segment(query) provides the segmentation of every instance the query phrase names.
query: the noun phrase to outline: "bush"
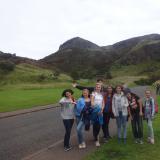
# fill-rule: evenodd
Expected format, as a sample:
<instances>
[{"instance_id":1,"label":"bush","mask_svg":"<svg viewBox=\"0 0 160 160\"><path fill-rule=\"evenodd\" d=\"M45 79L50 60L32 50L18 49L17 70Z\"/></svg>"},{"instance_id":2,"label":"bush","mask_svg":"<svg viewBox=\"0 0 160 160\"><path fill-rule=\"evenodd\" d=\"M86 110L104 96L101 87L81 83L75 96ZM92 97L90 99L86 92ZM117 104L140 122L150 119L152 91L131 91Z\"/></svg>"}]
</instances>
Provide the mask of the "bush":
<instances>
[{"instance_id":1,"label":"bush","mask_svg":"<svg viewBox=\"0 0 160 160\"><path fill-rule=\"evenodd\" d=\"M141 78L140 80L134 81L137 85L150 85L154 82L152 80L148 78L149 79Z\"/></svg>"},{"instance_id":2,"label":"bush","mask_svg":"<svg viewBox=\"0 0 160 160\"><path fill-rule=\"evenodd\" d=\"M5 73L7 73L13 71L15 68L15 64L9 61L1 61L0 64L0 70L4 72Z\"/></svg>"}]
</instances>

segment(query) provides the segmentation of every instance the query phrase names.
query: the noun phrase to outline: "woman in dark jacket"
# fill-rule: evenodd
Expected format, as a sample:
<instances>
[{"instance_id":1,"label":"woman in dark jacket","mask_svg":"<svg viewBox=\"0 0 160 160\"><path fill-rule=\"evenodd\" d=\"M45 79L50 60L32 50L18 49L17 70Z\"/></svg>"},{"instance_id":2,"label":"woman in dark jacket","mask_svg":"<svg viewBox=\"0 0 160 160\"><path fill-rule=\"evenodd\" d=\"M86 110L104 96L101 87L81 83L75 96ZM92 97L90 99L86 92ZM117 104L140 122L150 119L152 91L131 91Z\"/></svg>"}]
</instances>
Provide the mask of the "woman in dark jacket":
<instances>
[{"instance_id":1,"label":"woman in dark jacket","mask_svg":"<svg viewBox=\"0 0 160 160\"><path fill-rule=\"evenodd\" d=\"M103 112L103 126L102 126L104 137L104 142L107 142L109 139L110 137L111 139L109 131L109 124L110 118L113 118L114 117L112 111L112 102L113 92L113 88L112 86L108 86L107 89L107 91L105 95L104 96L104 100L105 106Z\"/></svg>"}]
</instances>

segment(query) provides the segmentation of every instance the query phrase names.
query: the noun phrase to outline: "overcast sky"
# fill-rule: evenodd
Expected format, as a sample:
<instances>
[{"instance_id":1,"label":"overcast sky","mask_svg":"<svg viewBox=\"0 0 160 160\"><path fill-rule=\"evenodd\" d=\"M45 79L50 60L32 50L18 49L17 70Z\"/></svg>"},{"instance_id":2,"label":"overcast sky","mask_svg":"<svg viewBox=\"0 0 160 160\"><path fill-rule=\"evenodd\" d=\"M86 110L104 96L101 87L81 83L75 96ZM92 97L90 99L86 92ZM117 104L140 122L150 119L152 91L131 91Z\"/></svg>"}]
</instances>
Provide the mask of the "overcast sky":
<instances>
[{"instance_id":1,"label":"overcast sky","mask_svg":"<svg viewBox=\"0 0 160 160\"><path fill-rule=\"evenodd\" d=\"M58 50L60 44L61 44L67 40L78 36L91 41L101 46L113 44L114 43L131 37L154 33L160 33L160 0L0 0L0 51L11 53L16 53L16 55L37 59L42 58Z\"/></svg>"}]
</instances>

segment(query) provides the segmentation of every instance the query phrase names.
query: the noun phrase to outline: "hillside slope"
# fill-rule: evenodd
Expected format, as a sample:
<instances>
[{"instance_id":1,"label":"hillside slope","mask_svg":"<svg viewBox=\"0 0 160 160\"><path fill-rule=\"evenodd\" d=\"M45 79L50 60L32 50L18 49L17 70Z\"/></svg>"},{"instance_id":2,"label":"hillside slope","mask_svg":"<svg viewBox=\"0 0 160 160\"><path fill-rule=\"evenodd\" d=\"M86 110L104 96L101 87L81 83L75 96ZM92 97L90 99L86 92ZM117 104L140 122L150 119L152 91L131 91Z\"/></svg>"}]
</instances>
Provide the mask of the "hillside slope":
<instances>
[{"instance_id":1,"label":"hillside slope","mask_svg":"<svg viewBox=\"0 0 160 160\"><path fill-rule=\"evenodd\" d=\"M147 35L133 38L122 41L109 46L105 46L101 47L101 50L92 50L85 47L88 43L86 40L81 39L81 44L85 45L83 47L76 43L77 38L74 38L64 43L64 45L60 46L60 50L40 60L41 63L48 65L49 68L55 67L59 69L63 72L65 72L69 74L76 73L78 77L79 76L83 78L90 78L100 74L106 75L110 74L110 68L111 68L116 65L117 66L126 66L135 65L152 61L157 61L157 63L160 59L160 35L158 34L149 34L151 35ZM67 47L65 49L65 47L67 43Z\"/></svg>"}]
</instances>

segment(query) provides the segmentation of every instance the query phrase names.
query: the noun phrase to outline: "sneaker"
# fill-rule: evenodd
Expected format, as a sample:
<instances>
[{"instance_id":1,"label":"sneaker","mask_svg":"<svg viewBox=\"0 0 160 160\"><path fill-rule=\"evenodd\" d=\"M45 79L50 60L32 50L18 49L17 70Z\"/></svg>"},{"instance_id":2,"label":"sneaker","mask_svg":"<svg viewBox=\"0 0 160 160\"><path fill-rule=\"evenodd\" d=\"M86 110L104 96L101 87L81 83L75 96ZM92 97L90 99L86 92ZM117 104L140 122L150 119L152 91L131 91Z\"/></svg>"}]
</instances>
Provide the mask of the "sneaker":
<instances>
[{"instance_id":1,"label":"sneaker","mask_svg":"<svg viewBox=\"0 0 160 160\"><path fill-rule=\"evenodd\" d=\"M86 143L84 141L82 144L82 148L86 148Z\"/></svg>"},{"instance_id":2,"label":"sneaker","mask_svg":"<svg viewBox=\"0 0 160 160\"><path fill-rule=\"evenodd\" d=\"M151 144L154 144L155 143L154 138L151 138L150 141Z\"/></svg>"},{"instance_id":3,"label":"sneaker","mask_svg":"<svg viewBox=\"0 0 160 160\"><path fill-rule=\"evenodd\" d=\"M104 143L107 143L109 141L107 140L109 139L105 138L103 139Z\"/></svg>"},{"instance_id":4,"label":"sneaker","mask_svg":"<svg viewBox=\"0 0 160 160\"><path fill-rule=\"evenodd\" d=\"M143 144L143 141L141 140L139 140L139 144Z\"/></svg>"},{"instance_id":5,"label":"sneaker","mask_svg":"<svg viewBox=\"0 0 160 160\"><path fill-rule=\"evenodd\" d=\"M96 141L95 143L96 147L100 147L100 145L99 141Z\"/></svg>"},{"instance_id":6,"label":"sneaker","mask_svg":"<svg viewBox=\"0 0 160 160\"><path fill-rule=\"evenodd\" d=\"M79 149L82 149L83 147L83 145L81 144L79 144Z\"/></svg>"},{"instance_id":7,"label":"sneaker","mask_svg":"<svg viewBox=\"0 0 160 160\"><path fill-rule=\"evenodd\" d=\"M70 146L68 147L64 147L64 151L68 151L72 149L72 147Z\"/></svg>"},{"instance_id":8,"label":"sneaker","mask_svg":"<svg viewBox=\"0 0 160 160\"><path fill-rule=\"evenodd\" d=\"M108 136L108 139L112 139L112 136Z\"/></svg>"},{"instance_id":9,"label":"sneaker","mask_svg":"<svg viewBox=\"0 0 160 160\"><path fill-rule=\"evenodd\" d=\"M139 143L138 139L135 139L134 143L135 142L137 145Z\"/></svg>"}]
</instances>

